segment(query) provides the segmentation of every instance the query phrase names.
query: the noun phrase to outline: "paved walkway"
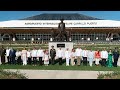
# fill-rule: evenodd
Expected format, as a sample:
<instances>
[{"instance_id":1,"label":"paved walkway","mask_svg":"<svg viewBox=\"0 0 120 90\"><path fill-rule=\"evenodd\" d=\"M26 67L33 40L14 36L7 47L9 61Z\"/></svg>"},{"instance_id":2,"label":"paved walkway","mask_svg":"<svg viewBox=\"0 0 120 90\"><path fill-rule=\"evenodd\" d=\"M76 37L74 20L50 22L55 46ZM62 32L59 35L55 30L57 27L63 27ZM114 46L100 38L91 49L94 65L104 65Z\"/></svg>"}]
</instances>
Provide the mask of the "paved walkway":
<instances>
[{"instance_id":1,"label":"paved walkway","mask_svg":"<svg viewBox=\"0 0 120 90\"><path fill-rule=\"evenodd\" d=\"M74 70L17 70L19 71L22 73L23 73L27 76L28 76L29 79L97 79L97 74L99 74L99 71L81 71L77 70L79 71L76 70L72 71ZM11 71L18 71L14 69L13 69L8 69ZM102 70L101 72L103 72Z\"/></svg>"}]
</instances>

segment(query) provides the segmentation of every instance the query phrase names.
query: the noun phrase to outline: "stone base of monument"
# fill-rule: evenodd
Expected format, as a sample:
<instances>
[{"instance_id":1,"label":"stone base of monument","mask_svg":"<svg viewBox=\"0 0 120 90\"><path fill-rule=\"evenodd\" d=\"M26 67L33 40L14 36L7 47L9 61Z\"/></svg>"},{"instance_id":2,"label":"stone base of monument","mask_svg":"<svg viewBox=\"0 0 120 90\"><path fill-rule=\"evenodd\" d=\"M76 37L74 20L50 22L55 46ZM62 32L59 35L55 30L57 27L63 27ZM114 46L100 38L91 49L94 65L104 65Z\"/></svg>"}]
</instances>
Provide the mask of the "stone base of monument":
<instances>
[{"instance_id":1,"label":"stone base of monument","mask_svg":"<svg viewBox=\"0 0 120 90\"><path fill-rule=\"evenodd\" d=\"M68 47L70 51L73 49L73 42L49 42L49 51L51 48L51 46L54 46L54 49L56 49L56 52L61 46L61 49L65 51Z\"/></svg>"}]
</instances>

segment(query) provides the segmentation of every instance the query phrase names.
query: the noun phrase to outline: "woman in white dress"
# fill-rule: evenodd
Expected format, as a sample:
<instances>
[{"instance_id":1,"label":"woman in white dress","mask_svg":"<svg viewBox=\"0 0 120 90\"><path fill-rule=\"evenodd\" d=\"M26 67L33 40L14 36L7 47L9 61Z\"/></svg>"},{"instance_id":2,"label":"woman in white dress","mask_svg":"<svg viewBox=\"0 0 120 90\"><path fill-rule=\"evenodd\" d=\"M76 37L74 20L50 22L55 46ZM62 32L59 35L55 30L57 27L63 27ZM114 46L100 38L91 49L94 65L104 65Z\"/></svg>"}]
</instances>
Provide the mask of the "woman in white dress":
<instances>
[{"instance_id":1,"label":"woman in white dress","mask_svg":"<svg viewBox=\"0 0 120 90\"><path fill-rule=\"evenodd\" d=\"M45 50L44 57L43 58L45 67L46 66L48 66L49 62L49 54L48 50Z\"/></svg>"},{"instance_id":2,"label":"woman in white dress","mask_svg":"<svg viewBox=\"0 0 120 90\"><path fill-rule=\"evenodd\" d=\"M69 66L70 58L70 53L68 47L65 52L66 65L67 66Z\"/></svg>"},{"instance_id":3,"label":"woman in white dress","mask_svg":"<svg viewBox=\"0 0 120 90\"><path fill-rule=\"evenodd\" d=\"M71 65L74 66L75 64L75 60L74 62L75 58L75 50L73 48L70 54L71 61Z\"/></svg>"},{"instance_id":4,"label":"woman in white dress","mask_svg":"<svg viewBox=\"0 0 120 90\"><path fill-rule=\"evenodd\" d=\"M27 65L27 52L26 48L24 48L21 53L21 57L23 62L23 65Z\"/></svg>"},{"instance_id":5,"label":"woman in white dress","mask_svg":"<svg viewBox=\"0 0 120 90\"><path fill-rule=\"evenodd\" d=\"M88 50L88 58L89 64L92 68L94 57L94 53L91 49L89 52Z\"/></svg>"}]
</instances>

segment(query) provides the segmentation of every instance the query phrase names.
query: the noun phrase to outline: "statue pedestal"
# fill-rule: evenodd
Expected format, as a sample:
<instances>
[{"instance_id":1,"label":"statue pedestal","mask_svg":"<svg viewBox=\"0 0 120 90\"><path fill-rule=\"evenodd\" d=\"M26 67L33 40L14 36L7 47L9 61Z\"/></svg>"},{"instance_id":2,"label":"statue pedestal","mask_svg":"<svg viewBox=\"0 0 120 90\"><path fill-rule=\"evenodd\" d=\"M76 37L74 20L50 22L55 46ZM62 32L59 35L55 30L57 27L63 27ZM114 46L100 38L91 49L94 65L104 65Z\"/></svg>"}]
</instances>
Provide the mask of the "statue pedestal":
<instances>
[{"instance_id":1,"label":"statue pedestal","mask_svg":"<svg viewBox=\"0 0 120 90\"><path fill-rule=\"evenodd\" d=\"M54 48L56 51L60 48L59 47L61 47L61 49L65 51L68 47L70 52L73 48L73 42L49 42L49 52L52 47L50 46L54 46Z\"/></svg>"}]
</instances>

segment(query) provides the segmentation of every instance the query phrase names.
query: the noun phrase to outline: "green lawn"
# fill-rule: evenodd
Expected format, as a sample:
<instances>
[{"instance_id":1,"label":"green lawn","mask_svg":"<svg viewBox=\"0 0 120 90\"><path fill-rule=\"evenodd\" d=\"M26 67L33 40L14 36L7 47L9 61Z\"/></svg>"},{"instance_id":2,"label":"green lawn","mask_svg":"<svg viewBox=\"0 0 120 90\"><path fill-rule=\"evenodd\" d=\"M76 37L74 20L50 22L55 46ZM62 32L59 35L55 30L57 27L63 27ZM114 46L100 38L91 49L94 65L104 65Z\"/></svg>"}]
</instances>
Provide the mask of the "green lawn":
<instances>
[{"instance_id":1,"label":"green lawn","mask_svg":"<svg viewBox=\"0 0 120 90\"><path fill-rule=\"evenodd\" d=\"M86 71L84 70L89 71L87 70L92 71L120 71L120 67L114 67L110 68L108 67L104 67L98 66L98 67L94 65L93 67L87 66L82 66L84 65L78 66L65 66L65 62L62 66L59 66L58 64L46 66L43 65L43 66L36 65L38 66L26 65L27 66L18 65L0 65L0 69L31 69L36 70L34 69L39 70L83 70Z\"/></svg>"}]
</instances>

